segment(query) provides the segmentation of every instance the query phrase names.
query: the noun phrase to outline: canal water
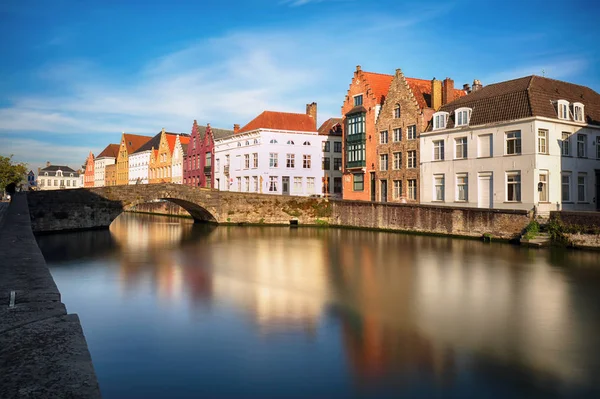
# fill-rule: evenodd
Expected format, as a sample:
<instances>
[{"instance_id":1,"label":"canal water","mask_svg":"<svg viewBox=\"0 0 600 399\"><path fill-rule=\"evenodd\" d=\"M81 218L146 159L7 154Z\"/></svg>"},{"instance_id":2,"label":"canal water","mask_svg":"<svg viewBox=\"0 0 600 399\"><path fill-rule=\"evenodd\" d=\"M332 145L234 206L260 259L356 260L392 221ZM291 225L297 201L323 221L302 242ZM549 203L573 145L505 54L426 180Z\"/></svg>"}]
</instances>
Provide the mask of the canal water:
<instances>
[{"instance_id":1,"label":"canal water","mask_svg":"<svg viewBox=\"0 0 600 399\"><path fill-rule=\"evenodd\" d=\"M123 214L105 231L41 236L38 240L69 312L79 314L104 398L219 398L223 397L288 398L343 398L454 397L467 398L600 397L600 252L528 249L501 243L340 229L264 227L222 227L195 225L186 220L145 215Z\"/></svg>"}]
</instances>

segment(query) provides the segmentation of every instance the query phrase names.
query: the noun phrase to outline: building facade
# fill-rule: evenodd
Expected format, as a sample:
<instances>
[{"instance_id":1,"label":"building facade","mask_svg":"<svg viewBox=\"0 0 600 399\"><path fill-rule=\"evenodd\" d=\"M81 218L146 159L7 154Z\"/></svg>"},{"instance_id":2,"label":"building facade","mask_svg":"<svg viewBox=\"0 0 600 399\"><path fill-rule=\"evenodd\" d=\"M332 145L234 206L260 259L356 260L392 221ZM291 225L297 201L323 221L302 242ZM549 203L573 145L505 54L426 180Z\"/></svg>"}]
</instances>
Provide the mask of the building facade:
<instances>
[{"instance_id":1,"label":"building facade","mask_svg":"<svg viewBox=\"0 0 600 399\"><path fill-rule=\"evenodd\" d=\"M397 69L389 88L385 101L377 118L376 127L376 144L377 152L376 171L369 176L372 197L377 201L386 202L419 203L420 199L420 145L419 139L420 135L426 128L435 110L448 102L466 95L466 91L454 89L454 83L452 79L447 78L443 81L418 79L405 77L400 69Z\"/></svg>"},{"instance_id":2,"label":"building facade","mask_svg":"<svg viewBox=\"0 0 600 399\"><path fill-rule=\"evenodd\" d=\"M184 164L186 160L187 155L187 149L189 141L189 137L186 143L183 145L179 135L176 138L172 159L172 170L171 174L172 178L172 182L176 184L183 184L183 178Z\"/></svg>"},{"instance_id":3,"label":"building facade","mask_svg":"<svg viewBox=\"0 0 600 399\"><path fill-rule=\"evenodd\" d=\"M104 185L107 186L113 186L117 185L117 163L113 164L106 165L105 170L105 181Z\"/></svg>"},{"instance_id":4,"label":"building facade","mask_svg":"<svg viewBox=\"0 0 600 399\"><path fill-rule=\"evenodd\" d=\"M189 141L189 135L167 132L163 129L160 135L160 142L157 148L154 149L158 151L155 155L150 157L149 170L149 181L151 184L156 183L170 183L172 180L171 176L172 170L172 155L174 150L177 137L181 135L180 140L186 145Z\"/></svg>"},{"instance_id":5,"label":"building facade","mask_svg":"<svg viewBox=\"0 0 600 399\"><path fill-rule=\"evenodd\" d=\"M421 137L421 195L423 203L471 207L532 210L543 215L552 210L599 210L600 186L600 95L587 87L537 76L529 76L480 88L470 94L446 105L436 112L428 129Z\"/></svg>"},{"instance_id":6,"label":"building facade","mask_svg":"<svg viewBox=\"0 0 600 399\"><path fill-rule=\"evenodd\" d=\"M212 160L214 159L214 140L230 136L239 130L239 125L235 125L233 130L219 129L213 128L208 124L205 126L198 125L196 119L194 121L186 155L186 161L184 164L183 179L183 183L192 186L206 187L210 188L215 186L215 173Z\"/></svg>"},{"instance_id":7,"label":"building facade","mask_svg":"<svg viewBox=\"0 0 600 399\"><path fill-rule=\"evenodd\" d=\"M93 154L91 150L86 160L85 167L83 175L83 187L89 188L94 187L95 179L95 159Z\"/></svg>"},{"instance_id":8,"label":"building facade","mask_svg":"<svg viewBox=\"0 0 600 399\"><path fill-rule=\"evenodd\" d=\"M265 111L232 136L215 140L215 187L220 190L271 194L305 196L321 195L324 175L321 163L324 145L328 136L319 135L316 126L316 103L307 105L307 114L300 114Z\"/></svg>"},{"instance_id":9,"label":"building facade","mask_svg":"<svg viewBox=\"0 0 600 399\"><path fill-rule=\"evenodd\" d=\"M152 138L152 137L122 133L122 136L118 156L116 162L116 185L125 185L129 184L129 154L132 154L144 144Z\"/></svg>"},{"instance_id":10,"label":"building facade","mask_svg":"<svg viewBox=\"0 0 600 399\"><path fill-rule=\"evenodd\" d=\"M48 161L45 168L38 168L38 180L37 185L40 190L50 190L67 189L80 188L81 184L80 173L65 165L52 165Z\"/></svg>"},{"instance_id":11,"label":"building facade","mask_svg":"<svg viewBox=\"0 0 600 399\"><path fill-rule=\"evenodd\" d=\"M35 190L37 189L37 185L35 173L34 173L31 169L27 175L27 190Z\"/></svg>"},{"instance_id":12,"label":"building facade","mask_svg":"<svg viewBox=\"0 0 600 399\"><path fill-rule=\"evenodd\" d=\"M322 195L329 196L342 199L342 118L330 118L320 126L318 132L320 136L327 137L323 142L322 155L322 167L324 174L322 185Z\"/></svg>"},{"instance_id":13,"label":"building facade","mask_svg":"<svg viewBox=\"0 0 600 399\"><path fill-rule=\"evenodd\" d=\"M101 187L105 185L105 174L106 166L115 164L119 151L119 144L110 144L95 158L94 165L94 187Z\"/></svg>"}]
</instances>

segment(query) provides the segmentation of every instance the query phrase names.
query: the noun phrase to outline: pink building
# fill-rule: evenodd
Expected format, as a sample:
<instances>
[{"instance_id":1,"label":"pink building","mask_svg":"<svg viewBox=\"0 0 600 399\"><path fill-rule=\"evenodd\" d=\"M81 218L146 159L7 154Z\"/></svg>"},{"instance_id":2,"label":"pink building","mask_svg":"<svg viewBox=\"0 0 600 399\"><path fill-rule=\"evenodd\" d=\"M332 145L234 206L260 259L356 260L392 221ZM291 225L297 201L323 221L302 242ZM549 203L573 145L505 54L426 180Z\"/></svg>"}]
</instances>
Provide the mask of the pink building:
<instances>
[{"instance_id":1,"label":"pink building","mask_svg":"<svg viewBox=\"0 0 600 399\"><path fill-rule=\"evenodd\" d=\"M184 162L183 183L192 186L205 187L210 188L214 187L214 170L213 166L214 150L214 139L230 136L234 134L234 131L230 130L211 128L209 124L205 126L198 125L196 120L194 120L189 145L188 143L186 157ZM238 129L240 125L236 125Z\"/></svg>"}]
</instances>

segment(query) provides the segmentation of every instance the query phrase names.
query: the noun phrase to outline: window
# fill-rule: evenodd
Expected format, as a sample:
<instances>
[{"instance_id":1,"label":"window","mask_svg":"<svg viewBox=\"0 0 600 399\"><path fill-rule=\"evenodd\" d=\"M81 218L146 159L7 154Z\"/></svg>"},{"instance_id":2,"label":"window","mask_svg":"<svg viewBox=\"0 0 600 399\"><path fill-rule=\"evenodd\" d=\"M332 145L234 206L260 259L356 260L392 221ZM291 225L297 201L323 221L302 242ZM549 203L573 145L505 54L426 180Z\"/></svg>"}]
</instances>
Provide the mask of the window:
<instances>
[{"instance_id":1,"label":"window","mask_svg":"<svg viewBox=\"0 0 600 399\"><path fill-rule=\"evenodd\" d=\"M245 143L245 146L249 146L250 144L249 140L248 142L247 140Z\"/></svg>"},{"instance_id":2,"label":"window","mask_svg":"<svg viewBox=\"0 0 600 399\"><path fill-rule=\"evenodd\" d=\"M577 201L580 202L585 202L586 200L586 174L583 173L579 173L577 179L577 184L578 194Z\"/></svg>"},{"instance_id":3,"label":"window","mask_svg":"<svg viewBox=\"0 0 600 399\"><path fill-rule=\"evenodd\" d=\"M569 202L571 201L570 196L571 177L570 173L563 173L561 176L561 193L562 201L565 202Z\"/></svg>"},{"instance_id":4,"label":"window","mask_svg":"<svg viewBox=\"0 0 600 399\"><path fill-rule=\"evenodd\" d=\"M322 169L328 171L330 170L331 157L323 157L322 162Z\"/></svg>"},{"instance_id":5,"label":"window","mask_svg":"<svg viewBox=\"0 0 600 399\"><path fill-rule=\"evenodd\" d=\"M380 132L380 144L387 144L388 142L388 131L386 130Z\"/></svg>"},{"instance_id":6,"label":"window","mask_svg":"<svg viewBox=\"0 0 600 399\"><path fill-rule=\"evenodd\" d=\"M253 176L252 178L253 182L253 191L255 192L259 192L259 180L257 176Z\"/></svg>"},{"instance_id":7,"label":"window","mask_svg":"<svg viewBox=\"0 0 600 399\"><path fill-rule=\"evenodd\" d=\"M470 117L471 113L471 109L469 108L460 108L455 111L455 126L465 126L469 124Z\"/></svg>"},{"instance_id":8,"label":"window","mask_svg":"<svg viewBox=\"0 0 600 399\"><path fill-rule=\"evenodd\" d=\"M579 103L574 103L573 106L573 120L579 122L584 122L584 108L583 104Z\"/></svg>"},{"instance_id":9,"label":"window","mask_svg":"<svg viewBox=\"0 0 600 399\"><path fill-rule=\"evenodd\" d=\"M560 144L561 144L561 155L564 156L570 156L570 150L569 141L570 133L568 132L562 132L562 140Z\"/></svg>"},{"instance_id":10,"label":"window","mask_svg":"<svg viewBox=\"0 0 600 399\"><path fill-rule=\"evenodd\" d=\"M253 144L259 144L259 143L258 139L254 139Z\"/></svg>"},{"instance_id":11,"label":"window","mask_svg":"<svg viewBox=\"0 0 600 399\"><path fill-rule=\"evenodd\" d=\"M363 96L361 95L356 95L358 96L354 96L354 106L359 106L363 104Z\"/></svg>"},{"instance_id":12,"label":"window","mask_svg":"<svg viewBox=\"0 0 600 399\"><path fill-rule=\"evenodd\" d=\"M463 137L455 139L455 158L458 159L465 159L468 157L467 144L467 137Z\"/></svg>"},{"instance_id":13,"label":"window","mask_svg":"<svg viewBox=\"0 0 600 399\"><path fill-rule=\"evenodd\" d=\"M57 187L58 185L58 181L56 178L54 181L54 186Z\"/></svg>"},{"instance_id":14,"label":"window","mask_svg":"<svg viewBox=\"0 0 600 399\"><path fill-rule=\"evenodd\" d=\"M506 177L507 188L506 195L506 202L517 202L521 201L521 187L520 170L515 172L507 172Z\"/></svg>"},{"instance_id":15,"label":"window","mask_svg":"<svg viewBox=\"0 0 600 399\"><path fill-rule=\"evenodd\" d=\"M433 130L442 129L446 128L446 123L448 115L448 114L449 113L441 111L443 112L436 112L433 116Z\"/></svg>"},{"instance_id":16,"label":"window","mask_svg":"<svg viewBox=\"0 0 600 399\"><path fill-rule=\"evenodd\" d=\"M289 145L294 145L295 144L293 140L288 140L286 144Z\"/></svg>"},{"instance_id":17,"label":"window","mask_svg":"<svg viewBox=\"0 0 600 399\"><path fill-rule=\"evenodd\" d=\"M445 175L442 174L438 175L434 175L434 190L435 194L434 201L444 201L444 176Z\"/></svg>"},{"instance_id":18,"label":"window","mask_svg":"<svg viewBox=\"0 0 600 399\"><path fill-rule=\"evenodd\" d=\"M410 151L408 151L407 158L408 158L407 163L407 168L416 168L416 151L414 150Z\"/></svg>"},{"instance_id":19,"label":"window","mask_svg":"<svg viewBox=\"0 0 600 399\"><path fill-rule=\"evenodd\" d=\"M258 168L258 153L253 153L252 156L253 164L253 168Z\"/></svg>"},{"instance_id":20,"label":"window","mask_svg":"<svg viewBox=\"0 0 600 399\"><path fill-rule=\"evenodd\" d=\"M360 173L355 173L357 174L353 174L353 191L363 191L364 189L364 174Z\"/></svg>"},{"instance_id":21,"label":"window","mask_svg":"<svg viewBox=\"0 0 600 399\"><path fill-rule=\"evenodd\" d=\"M342 166L342 158L334 158L334 170L338 171L341 170Z\"/></svg>"},{"instance_id":22,"label":"window","mask_svg":"<svg viewBox=\"0 0 600 399\"><path fill-rule=\"evenodd\" d=\"M548 174L549 173L545 172L539 174L538 192L539 194L539 202L548 202Z\"/></svg>"},{"instance_id":23,"label":"window","mask_svg":"<svg viewBox=\"0 0 600 399\"><path fill-rule=\"evenodd\" d=\"M229 166L230 162L230 157L229 155L225 155L225 166Z\"/></svg>"},{"instance_id":24,"label":"window","mask_svg":"<svg viewBox=\"0 0 600 399\"><path fill-rule=\"evenodd\" d=\"M411 125L407 127L407 138L408 140L412 140L416 139L416 125Z\"/></svg>"},{"instance_id":25,"label":"window","mask_svg":"<svg viewBox=\"0 0 600 399\"><path fill-rule=\"evenodd\" d=\"M244 154L244 169L249 169L250 167L250 154Z\"/></svg>"},{"instance_id":26,"label":"window","mask_svg":"<svg viewBox=\"0 0 600 399\"><path fill-rule=\"evenodd\" d=\"M242 146L241 142L237 142L237 147L241 147Z\"/></svg>"},{"instance_id":27,"label":"window","mask_svg":"<svg viewBox=\"0 0 600 399\"><path fill-rule=\"evenodd\" d=\"M236 179L237 183L237 191L240 192L242 191L242 186L241 177L237 177Z\"/></svg>"},{"instance_id":28,"label":"window","mask_svg":"<svg viewBox=\"0 0 600 399\"><path fill-rule=\"evenodd\" d=\"M272 168L277 168L278 166L278 154L276 153L270 153L269 156L269 166Z\"/></svg>"},{"instance_id":29,"label":"window","mask_svg":"<svg viewBox=\"0 0 600 399\"><path fill-rule=\"evenodd\" d=\"M393 199L400 199L402 196L402 181L400 180L394 180L393 183L393 194L392 192Z\"/></svg>"},{"instance_id":30,"label":"window","mask_svg":"<svg viewBox=\"0 0 600 399\"><path fill-rule=\"evenodd\" d=\"M269 192L276 192L279 190L277 189L278 177L276 176L270 176L269 179Z\"/></svg>"},{"instance_id":31,"label":"window","mask_svg":"<svg viewBox=\"0 0 600 399\"><path fill-rule=\"evenodd\" d=\"M388 169L388 154L380 154L380 170L383 171L387 171Z\"/></svg>"},{"instance_id":32,"label":"window","mask_svg":"<svg viewBox=\"0 0 600 399\"><path fill-rule=\"evenodd\" d=\"M334 177L334 191L332 191L336 194L342 193L342 178L340 177Z\"/></svg>"},{"instance_id":33,"label":"window","mask_svg":"<svg viewBox=\"0 0 600 399\"><path fill-rule=\"evenodd\" d=\"M302 144L305 146L310 146L311 145L309 141L306 141Z\"/></svg>"},{"instance_id":34,"label":"window","mask_svg":"<svg viewBox=\"0 0 600 399\"><path fill-rule=\"evenodd\" d=\"M307 194L311 194L315 193L315 178L313 177L307 177L306 179L306 183L307 185L306 190Z\"/></svg>"},{"instance_id":35,"label":"window","mask_svg":"<svg viewBox=\"0 0 600 399\"><path fill-rule=\"evenodd\" d=\"M236 155L235 162L235 170L241 170L241 155Z\"/></svg>"},{"instance_id":36,"label":"window","mask_svg":"<svg viewBox=\"0 0 600 399\"><path fill-rule=\"evenodd\" d=\"M328 141L324 141L322 145L322 148L323 152L330 152L330 142Z\"/></svg>"},{"instance_id":37,"label":"window","mask_svg":"<svg viewBox=\"0 0 600 399\"><path fill-rule=\"evenodd\" d=\"M401 128L394 128L393 131L393 141L396 142L400 142L402 139L402 132Z\"/></svg>"},{"instance_id":38,"label":"window","mask_svg":"<svg viewBox=\"0 0 600 399\"><path fill-rule=\"evenodd\" d=\"M270 144L276 144L279 142L275 139L271 139L270 142Z\"/></svg>"},{"instance_id":39,"label":"window","mask_svg":"<svg viewBox=\"0 0 600 399\"><path fill-rule=\"evenodd\" d=\"M457 189L457 193L456 200L459 201L464 201L464 202L468 201L468 175L466 174L458 174L456 179Z\"/></svg>"},{"instance_id":40,"label":"window","mask_svg":"<svg viewBox=\"0 0 600 399\"><path fill-rule=\"evenodd\" d=\"M548 136L548 132L547 130L539 129L538 132L538 153L543 154L547 154L548 152L548 147L547 142Z\"/></svg>"},{"instance_id":41,"label":"window","mask_svg":"<svg viewBox=\"0 0 600 399\"><path fill-rule=\"evenodd\" d=\"M334 152L339 153L343 152L342 151L342 143L338 141L334 142Z\"/></svg>"},{"instance_id":42,"label":"window","mask_svg":"<svg viewBox=\"0 0 600 399\"><path fill-rule=\"evenodd\" d=\"M417 198L417 183L416 179L409 179L408 182L408 198L411 200L416 200Z\"/></svg>"},{"instance_id":43,"label":"window","mask_svg":"<svg viewBox=\"0 0 600 399\"><path fill-rule=\"evenodd\" d=\"M558 118L561 119L569 120L569 102L565 100L559 100L557 101L558 107Z\"/></svg>"},{"instance_id":44,"label":"window","mask_svg":"<svg viewBox=\"0 0 600 399\"><path fill-rule=\"evenodd\" d=\"M393 153L393 169L396 170L401 169L402 161L402 153L400 152L397 152Z\"/></svg>"},{"instance_id":45,"label":"window","mask_svg":"<svg viewBox=\"0 0 600 399\"><path fill-rule=\"evenodd\" d=\"M67 180L66 183L67 187L70 187L71 180Z\"/></svg>"},{"instance_id":46,"label":"window","mask_svg":"<svg viewBox=\"0 0 600 399\"><path fill-rule=\"evenodd\" d=\"M433 142L433 160L436 161L444 160L444 141L442 140L436 140L434 141Z\"/></svg>"},{"instance_id":47,"label":"window","mask_svg":"<svg viewBox=\"0 0 600 399\"><path fill-rule=\"evenodd\" d=\"M521 131L512 131L510 132L506 132L506 154L510 155L521 154Z\"/></svg>"},{"instance_id":48,"label":"window","mask_svg":"<svg viewBox=\"0 0 600 399\"><path fill-rule=\"evenodd\" d=\"M587 156L587 135L583 134L578 134L577 137L577 156L583 158Z\"/></svg>"},{"instance_id":49,"label":"window","mask_svg":"<svg viewBox=\"0 0 600 399\"><path fill-rule=\"evenodd\" d=\"M302 191L302 177L294 177L293 183L294 183L293 189L294 193L301 193Z\"/></svg>"},{"instance_id":50,"label":"window","mask_svg":"<svg viewBox=\"0 0 600 399\"><path fill-rule=\"evenodd\" d=\"M311 155L303 155L303 168L306 169L310 169L311 167Z\"/></svg>"},{"instance_id":51,"label":"window","mask_svg":"<svg viewBox=\"0 0 600 399\"><path fill-rule=\"evenodd\" d=\"M249 176L245 176L244 179L244 190L245 192L249 192L250 190L250 178Z\"/></svg>"},{"instance_id":52,"label":"window","mask_svg":"<svg viewBox=\"0 0 600 399\"><path fill-rule=\"evenodd\" d=\"M401 117L401 112L400 105L398 104L396 104L394 108L394 110L393 115L396 119Z\"/></svg>"},{"instance_id":53,"label":"window","mask_svg":"<svg viewBox=\"0 0 600 399\"><path fill-rule=\"evenodd\" d=\"M294 168L295 166L295 154L287 154L286 157L286 167L289 168Z\"/></svg>"}]
</instances>

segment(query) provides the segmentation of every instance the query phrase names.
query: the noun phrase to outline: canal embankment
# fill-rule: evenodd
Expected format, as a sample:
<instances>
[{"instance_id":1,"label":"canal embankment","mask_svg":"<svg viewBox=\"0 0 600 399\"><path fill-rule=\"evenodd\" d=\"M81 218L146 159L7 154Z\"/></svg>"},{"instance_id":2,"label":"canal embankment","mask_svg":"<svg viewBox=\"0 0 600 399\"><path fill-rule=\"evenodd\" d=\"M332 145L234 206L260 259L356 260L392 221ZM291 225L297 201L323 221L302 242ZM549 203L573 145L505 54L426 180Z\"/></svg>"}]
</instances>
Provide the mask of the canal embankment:
<instances>
[{"instance_id":1,"label":"canal embankment","mask_svg":"<svg viewBox=\"0 0 600 399\"><path fill-rule=\"evenodd\" d=\"M17 193L9 205L1 207L0 227L0 397L4 399L13 398L101 398L100 390L84 334L78 316L74 314L68 314L65 306L61 301L61 295L49 271L32 231L26 194Z\"/></svg>"}]
</instances>

